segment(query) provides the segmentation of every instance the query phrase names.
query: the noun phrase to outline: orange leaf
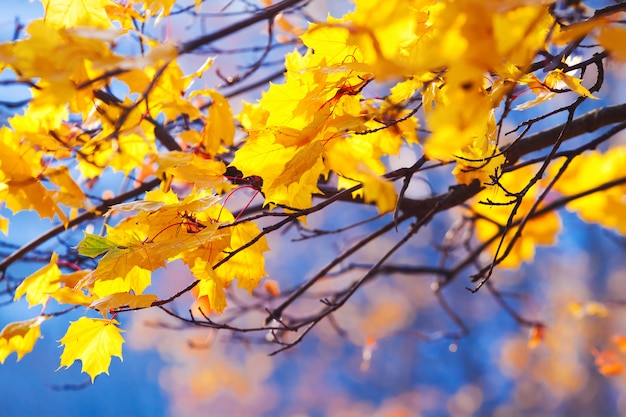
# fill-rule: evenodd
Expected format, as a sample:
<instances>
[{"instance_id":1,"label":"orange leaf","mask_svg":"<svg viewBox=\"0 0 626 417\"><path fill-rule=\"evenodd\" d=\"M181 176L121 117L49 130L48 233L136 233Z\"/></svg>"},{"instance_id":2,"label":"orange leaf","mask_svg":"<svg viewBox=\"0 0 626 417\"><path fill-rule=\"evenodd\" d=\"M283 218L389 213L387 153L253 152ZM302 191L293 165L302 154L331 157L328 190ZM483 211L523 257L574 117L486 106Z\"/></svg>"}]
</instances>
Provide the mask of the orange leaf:
<instances>
[{"instance_id":1,"label":"orange leaf","mask_svg":"<svg viewBox=\"0 0 626 417\"><path fill-rule=\"evenodd\" d=\"M529 335L528 346L531 349L538 347L545 338L545 327L541 325L536 325L531 327Z\"/></svg>"},{"instance_id":2,"label":"orange leaf","mask_svg":"<svg viewBox=\"0 0 626 417\"><path fill-rule=\"evenodd\" d=\"M626 336L622 335L614 335L612 338L613 343L615 343L618 347L619 348L620 352L626 353Z\"/></svg>"},{"instance_id":3,"label":"orange leaf","mask_svg":"<svg viewBox=\"0 0 626 417\"><path fill-rule=\"evenodd\" d=\"M275 297L279 296L280 294L280 290L279 285L277 281L270 279L268 279L263 282L263 288L270 296Z\"/></svg>"},{"instance_id":4,"label":"orange leaf","mask_svg":"<svg viewBox=\"0 0 626 417\"><path fill-rule=\"evenodd\" d=\"M595 357L595 363L598 368L598 370L602 375L609 376L614 376L622 373L624 369L624 365L622 363L619 359L616 353L609 351L600 352L594 349L592 353Z\"/></svg>"}]
</instances>

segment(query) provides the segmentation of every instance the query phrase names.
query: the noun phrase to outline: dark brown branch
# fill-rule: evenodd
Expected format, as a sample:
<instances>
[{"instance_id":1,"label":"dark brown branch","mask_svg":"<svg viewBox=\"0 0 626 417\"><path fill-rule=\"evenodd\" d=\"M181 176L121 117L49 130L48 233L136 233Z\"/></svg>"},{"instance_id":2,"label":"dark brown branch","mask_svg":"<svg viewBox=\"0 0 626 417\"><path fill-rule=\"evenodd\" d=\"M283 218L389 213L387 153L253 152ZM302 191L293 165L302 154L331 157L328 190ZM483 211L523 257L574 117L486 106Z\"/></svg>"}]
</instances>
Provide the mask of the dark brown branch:
<instances>
[{"instance_id":1,"label":"dark brown branch","mask_svg":"<svg viewBox=\"0 0 626 417\"><path fill-rule=\"evenodd\" d=\"M201 36L195 39L182 43L178 49L179 55L187 54L203 46L211 43L247 28L262 21L273 19L279 13L285 10L293 7L308 0L284 0L257 13L247 18L237 22L215 32Z\"/></svg>"},{"instance_id":2,"label":"dark brown branch","mask_svg":"<svg viewBox=\"0 0 626 417\"><path fill-rule=\"evenodd\" d=\"M287 224L297 219L298 217L305 216L320 210L338 200L340 200L345 193L349 194L361 188L360 184L349 189L345 190L315 206L308 209L301 210L288 215L281 221L272 225L266 227L250 241L236 249L232 251L220 261L213 265L213 269L216 269L227 262L238 253L256 243L264 236L274 231L278 230ZM161 306L169 303L178 298L198 285L199 281L198 279L180 291L166 299L155 301L151 306ZM244 219L225 226L226 227L231 227L244 222L250 221L250 219Z\"/></svg>"},{"instance_id":3,"label":"dark brown branch","mask_svg":"<svg viewBox=\"0 0 626 417\"><path fill-rule=\"evenodd\" d=\"M157 139L165 148L171 151L180 151L181 148L165 127L150 116L148 116L144 119L154 126L154 132ZM94 91L94 97L107 104L121 106L122 102L116 97L102 90Z\"/></svg>"},{"instance_id":4,"label":"dark brown branch","mask_svg":"<svg viewBox=\"0 0 626 417\"><path fill-rule=\"evenodd\" d=\"M318 281L329 273L332 269L373 240L393 229L396 225L396 222L392 221L357 242L336 257L331 261L314 276L291 293L285 301L272 312L272 316L280 317L285 309L295 301ZM405 220L410 217L405 215L399 219L400 222ZM270 320L272 317L270 316L266 319Z\"/></svg>"},{"instance_id":5,"label":"dark brown branch","mask_svg":"<svg viewBox=\"0 0 626 417\"><path fill-rule=\"evenodd\" d=\"M601 128L612 124L626 121L626 103L618 105L605 107L591 111L572 120L562 138L563 141L579 136L583 134L593 132ZM514 143L503 151L507 159L506 165L509 166L513 165L523 156L533 152L541 150L554 145L559 137L560 132L564 129L562 124L532 135Z\"/></svg>"}]
</instances>

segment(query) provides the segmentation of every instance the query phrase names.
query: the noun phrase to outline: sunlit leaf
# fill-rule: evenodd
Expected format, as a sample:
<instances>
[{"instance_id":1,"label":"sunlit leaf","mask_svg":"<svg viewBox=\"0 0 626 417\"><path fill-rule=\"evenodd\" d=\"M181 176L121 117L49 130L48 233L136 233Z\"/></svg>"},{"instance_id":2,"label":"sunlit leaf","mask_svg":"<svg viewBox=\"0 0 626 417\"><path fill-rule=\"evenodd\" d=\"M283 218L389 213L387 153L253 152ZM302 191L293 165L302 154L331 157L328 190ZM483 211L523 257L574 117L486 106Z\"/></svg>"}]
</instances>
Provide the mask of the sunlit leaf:
<instances>
[{"instance_id":1,"label":"sunlit leaf","mask_svg":"<svg viewBox=\"0 0 626 417\"><path fill-rule=\"evenodd\" d=\"M10 323L3 328L0 332L0 364L3 364L6 359L12 352L16 352L18 362L26 354L32 351L36 342L40 337L40 325L48 318L43 315L33 319L17 322Z\"/></svg>"},{"instance_id":2,"label":"sunlit leaf","mask_svg":"<svg viewBox=\"0 0 626 417\"><path fill-rule=\"evenodd\" d=\"M561 83L566 86L566 87L582 96L594 99L598 99L598 97L592 95L585 87L580 84L582 80L566 73L559 69L555 69L546 76L544 83L551 88L562 89Z\"/></svg>"},{"instance_id":3,"label":"sunlit leaf","mask_svg":"<svg viewBox=\"0 0 626 417\"><path fill-rule=\"evenodd\" d=\"M25 295L30 307L39 304L44 304L47 300L50 294L60 288L59 279L61 272L57 264L58 256L55 252L51 258L50 263L40 269L23 280L15 291L14 300L18 300Z\"/></svg>"},{"instance_id":4,"label":"sunlit leaf","mask_svg":"<svg viewBox=\"0 0 626 417\"><path fill-rule=\"evenodd\" d=\"M121 335L122 330L117 327L119 323L115 320L97 319L82 317L76 321L71 323L66 333L60 341L64 348L61 358L60 367L69 367L77 360L82 361L82 372L89 373L92 383L96 376L102 373L108 374L108 371L112 356L116 356L122 359L122 345L124 341Z\"/></svg>"},{"instance_id":5,"label":"sunlit leaf","mask_svg":"<svg viewBox=\"0 0 626 417\"><path fill-rule=\"evenodd\" d=\"M597 37L597 39L609 52L612 56L621 61L626 61L626 29L622 27L606 27L601 30Z\"/></svg>"},{"instance_id":6,"label":"sunlit leaf","mask_svg":"<svg viewBox=\"0 0 626 417\"><path fill-rule=\"evenodd\" d=\"M595 357L595 363L600 373L605 376L614 376L622 374L624 371L624 365L616 353L611 351L598 351L594 349L592 353Z\"/></svg>"},{"instance_id":7,"label":"sunlit leaf","mask_svg":"<svg viewBox=\"0 0 626 417\"><path fill-rule=\"evenodd\" d=\"M60 28L80 26L89 26L99 28L106 28L111 26L111 23L106 12L106 8L115 4L110 0L41 0L44 7L45 14L44 21L49 25L56 28Z\"/></svg>"},{"instance_id":8,"label":"sunlit leaf","mask_svg":"<svg viewBox=\"0 0 626 417\"><path fill-rule=\"evenodd\" d=\"M149 307L157 299L157 295L136 295L124 292L109 295L94 301L88 306L102 312L106 312L123 306L127 306L134 309Z\"/></svg>"}]
</instances>

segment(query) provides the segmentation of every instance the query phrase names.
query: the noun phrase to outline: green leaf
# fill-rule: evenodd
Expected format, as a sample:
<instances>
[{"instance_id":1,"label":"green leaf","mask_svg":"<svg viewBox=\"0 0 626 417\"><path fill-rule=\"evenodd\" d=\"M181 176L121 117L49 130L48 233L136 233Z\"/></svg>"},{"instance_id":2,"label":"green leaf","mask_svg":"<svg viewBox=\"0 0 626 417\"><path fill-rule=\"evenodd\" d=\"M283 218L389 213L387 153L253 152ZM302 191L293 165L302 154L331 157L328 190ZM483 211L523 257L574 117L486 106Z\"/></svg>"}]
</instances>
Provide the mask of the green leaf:
<instances>
[{"instance_id":1,"label":"green leaf","mask_svg":"<svg viewBox=\"0 0 626 417\"><path fill-rule=\"evenodd\" d=\"M77 247L79 254L93 258L98 256L103 253L109 251L112 247L117 246L115 243L104 237L99 236L94 234L84 233L85 236L83 240L79 243Z\"/></svg>"}]
</instances>

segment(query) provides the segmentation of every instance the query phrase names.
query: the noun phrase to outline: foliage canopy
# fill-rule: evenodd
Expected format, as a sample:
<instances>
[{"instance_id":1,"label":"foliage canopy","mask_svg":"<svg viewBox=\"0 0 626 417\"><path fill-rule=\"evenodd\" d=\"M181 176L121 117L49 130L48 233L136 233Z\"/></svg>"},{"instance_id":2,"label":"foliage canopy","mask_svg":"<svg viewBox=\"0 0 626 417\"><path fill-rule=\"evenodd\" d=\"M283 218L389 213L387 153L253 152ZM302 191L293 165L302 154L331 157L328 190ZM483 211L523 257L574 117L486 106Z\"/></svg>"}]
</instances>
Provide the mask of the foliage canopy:
<instances>
[{"instance_id":1,"label":"foliage canopy","mask_svg":"<svg viewBox=\"0 0 626 417\"><path fill-rule=\"evenodd\" d=\"M626 104L608 105L605 91L619 81L605 72L608 64L618 68L626 59L625 3L592 9L579 2L527 0L357 0L353 10L339 18L306 22L308 1L287 0L255 6L247 4L219 29L177 40L170 22L184 14L200 20L211 6L200 0L183 5L169 0L41 0L46 15L17 31L14 40L0 44L1 84L29 90L27 100L0 102L6 109L17 109L0 129L0 230L9 239L20 230L14 224L24 212L35 211L46 230L31 242L4 252L0 267L4 298L42 306L39 315L7 324L0 334L0 363L15 351L19 360L34 348L43 324L78 309L84 313L61 338L61 368L79 360L91 379L108 370L112 355L122 358L122 330L116 318L144 309L157 309L188 326L264 335L277 353L298 344L319 322L328 321L368 283L392 273L430 276L434 294L463 335L467 329L443 296L448 287L458 284L472 292L490 291L521 325L532 328L531 345L543 340L543 323L520 318L493 284L494 272L532 261L539 246L556 244L564 210L626 236L626 150L615 138L626 126ZM360 229L362 234L288 290L279 290L280 272L266 270L265 261L281 231L290 229L314 251L316 239ZM393 258L434 222L445 225L436 260L411 259L401 264ZM266 44L257 48L217 48L219 41L262 23ZM169 286L169 294L153 290L172 265L184 265L194 279ZM254 62L227 75L217 67L222 57L237 53ZM325 230L307 226L318 217L329 220L334 206L355 213ZM393 243L378 250L376 259L365 265L354 259L389 233ZM229 313L234 286L246 290L248 299ZM259 88L264 90L259 101L241 103L234 98ZM620 364L599 362L603 374L621 372ZM26 276L19 266L38 263L44 266ZM277 72L269 63L277 56L282 57ZM325 287L330 277L349 277ZM311 296L322 303L299 305ZM397 157L408 148L415 158ZM250 325L248 314L264 318ZM250 188L248 197L235 191Z\"/></svg>"}]
</instances>

